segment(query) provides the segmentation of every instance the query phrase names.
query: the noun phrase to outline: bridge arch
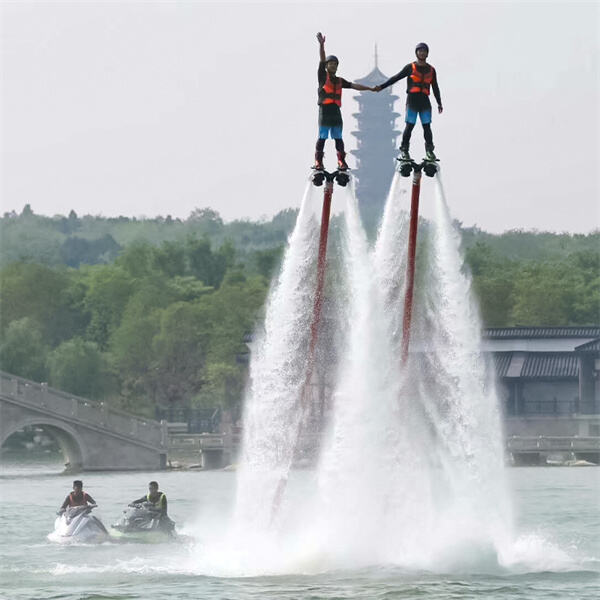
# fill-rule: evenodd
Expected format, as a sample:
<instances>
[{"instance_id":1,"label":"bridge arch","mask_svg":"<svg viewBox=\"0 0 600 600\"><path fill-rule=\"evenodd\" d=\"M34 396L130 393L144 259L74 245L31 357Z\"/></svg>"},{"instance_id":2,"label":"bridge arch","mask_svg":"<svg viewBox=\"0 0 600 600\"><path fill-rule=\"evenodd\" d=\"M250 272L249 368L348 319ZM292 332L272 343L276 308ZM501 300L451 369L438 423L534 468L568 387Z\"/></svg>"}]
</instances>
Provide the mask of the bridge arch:
<instances>
[{"instance_id":1,"label":"bridge arch","mask_svg":"<svg viewBox=\"0 0 600 600\"><path fill-rule=\"evenodd\" d=\"M67 470L75 472L81 470L86 463L87 451L85 445L80 436L75 429L65 422L40 415L39 417L28 417L20 420L15 423L7 430L2 432L2 437L0 440L0 446L2 446L10 436L24 428L30 426L39 427L56 440L61 450L66 461Z\"/></svg>"}]
</instances>

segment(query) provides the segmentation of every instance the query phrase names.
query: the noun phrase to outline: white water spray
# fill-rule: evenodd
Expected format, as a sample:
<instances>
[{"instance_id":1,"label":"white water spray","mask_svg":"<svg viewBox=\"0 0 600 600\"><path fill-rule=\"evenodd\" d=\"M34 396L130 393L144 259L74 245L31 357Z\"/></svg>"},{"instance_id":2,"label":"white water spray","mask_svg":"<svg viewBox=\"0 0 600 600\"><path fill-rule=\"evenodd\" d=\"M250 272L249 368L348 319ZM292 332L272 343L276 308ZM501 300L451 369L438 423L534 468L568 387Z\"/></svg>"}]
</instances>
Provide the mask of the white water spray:
<instances>
[{"instance_id":1,"label":"white water spray","mask_svg":"<svg viewBox=\"0 0 600 600\"><path fill-rule=\"evenodd\" d=\"M310 330L316 275L316 263L319 229L313 198L314 187L309 183L305 192L295 228L290 237L279 277L273 286L267 303L264 328L255 341L250 366L250 378L245 405L243 450L238 479L238 487L234 522L240 534L249 535L268 531L277 488L281 481L286 479L291 465L301 417L299 400L306 376Z\"/></svg>"},{"instance_id":2,"label":"white water spray","mask_svg":"<svg viewBox=\"0 0 600 600\"><path fill-rule=\"evenodd\" d=\"M365 542L378 536L385 524L389 496L380 484L393 470L394 450L397 446L395 422L398 417L396 376L398 366L394 359L388 331L390 326L384 306L384 299L373 275L373 261L359 217L356 199L352 189L346 194L343 247L343 257L346 287L346 300L341 311L341 326L346 333L344 347L339 349L340 367L338 380L333 396L334 410L327 442L324 449L319 472L319 497L315 517L315 536L320 540L319 547L333 567L378 563L383 557L374 552L374 545Z\"/></svg>"},{"instance_id":3,"label":"white water spray","mask_svg":"<svg viewBox=\"0 0 600 600\"><path fill-rule=\"evenodd\" d=\"M349 299L346 317L348 336L334 398L335 406L330 443L325 451L320 472L321 516L319 527L330 544L326 551L336 566L388 562L423 568L436 568L443 561L455 560L457 548L497 555L507 526L507 507L498 403L492 377L480 348L481 323L470 289L470 278L463 270L458 233L453 228L438 180L428 268L421 280L421 307L412 346L414 355L406 369L399 362L406 264L407 217L399 201L398 178L394 178L375 252L369 253L351 201L346 214L345 258Z\"/></svg>"},{"instance_id":4,"label":"white water spray","mask_svg":"<svg viewBox=\"0 0 600 600\"><path fill-rule=\"evenodd\" d=\"M420 351L412 356L409 369L411 384L430 428L426 450L432 462L431 475L432 500L435 512L431 520L430 547L442 560L456 560L447 552L463 544L497 554L510 522L504 472L504 456L498 398L491 369L484 356L481 346L481 322L478 309L471 290L471 278L463 264L459 234L453 226L444 196L441 178L439 173L435 181L434 211L425 272L416 298L413 345Z\"/></svg>"},{"instance_id":5,"label":"white water spray","mask_svg":"<svg viewBox=\"0 0 600 600\"><path fill-rule=\"evenodd\" d=\"M301 503L291 507L286 524L297 522L293 539L289 531L274 531L269 522L278 483L288 476L300 421L300 397L306 373L317 251L318 223L306 195L280 274L268 302L264 336L257 341L251 365L251 382L246 403L244 452L239 475L234 531L236 539L268 547L262 569L292 568L298 558L317 557L321 569L392 563L409 567L437 569L461 556L486 552L497 556L508 523L499 414L495 388L480 347L480 319L470 289L470 279L463 269L458 234L453 229L440 180L436 180L435 212L425 268L417 288L412 354L407 366L399 363L406 264L407 216L401 205L400 179L394 177L376 247L371 253L360 221L352 187L346 194L342 248L344 273L339 314L342 343L338 351L338 379L333 396L333 411L318 471L318 486L305 491ZM298 521L305 524L298 540Z\"/></svg>"}]
</instances>

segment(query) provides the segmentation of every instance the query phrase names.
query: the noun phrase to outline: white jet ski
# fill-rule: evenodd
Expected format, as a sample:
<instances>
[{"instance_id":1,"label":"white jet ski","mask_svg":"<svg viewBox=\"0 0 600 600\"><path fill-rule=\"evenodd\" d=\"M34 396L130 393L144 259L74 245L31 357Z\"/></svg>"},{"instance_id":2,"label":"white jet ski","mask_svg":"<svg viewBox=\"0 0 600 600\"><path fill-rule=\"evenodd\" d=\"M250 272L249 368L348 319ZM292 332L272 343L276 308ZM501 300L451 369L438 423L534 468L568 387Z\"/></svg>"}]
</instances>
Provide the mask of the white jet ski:
<instances>
[{"instance_id":1,"label":"white jet ski","mask_svg":"<svg viewBox=\"0 0 600 600\"><path fill-rule=\"evenodd\" d=\"M91 514L92 510L97 505L81 506L69 507L56 518L54 531L47 536L49 540L60 543L100 543L109 539L109 533L99 518L96 517Z\"/></svg>"}]
</instances>

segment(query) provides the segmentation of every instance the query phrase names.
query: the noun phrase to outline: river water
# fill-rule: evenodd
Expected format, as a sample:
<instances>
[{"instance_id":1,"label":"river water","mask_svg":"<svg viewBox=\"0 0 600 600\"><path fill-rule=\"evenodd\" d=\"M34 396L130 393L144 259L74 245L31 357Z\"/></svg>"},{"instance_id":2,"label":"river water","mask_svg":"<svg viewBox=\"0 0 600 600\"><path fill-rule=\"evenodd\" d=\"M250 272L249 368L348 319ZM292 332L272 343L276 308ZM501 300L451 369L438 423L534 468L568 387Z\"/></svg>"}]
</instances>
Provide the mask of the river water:
<instances>
[{"instance_id":1,"label":"river water","mask_svg":"<svg viewBox=\"0 0 600 600\"><path fill-rule=\"evenodd\" d=\"M508 568L491 555L464 547L454 549L456 560L425 571L392 564L378 564L354 569L326 568L326 558L308 550L300 561L270 570L267 564L251 570L241 564L237 553L219 543L220 537L226 537L234 497L235 473L218 471L196 472L108 473L83 473L84 487L99 503L98 514L107 526L116 521L127 503L145 492L148 480L157 479L168 497L170 513L183 540L167 544L109 543L98 545L61 546L46 540L53 527L54 513L70 489L72 477L60 474L60 464L6 461L0 465L0 598L5 599L210 599L335 599L456 598L597 599L600 595L600 470L593 468L516 468L507 470L513 500L517 535L514 547L516 558ZM290 496L301 504L304 492L314 485L314 472L298 470L290 479Z\"/></svg>"}]
</instances>

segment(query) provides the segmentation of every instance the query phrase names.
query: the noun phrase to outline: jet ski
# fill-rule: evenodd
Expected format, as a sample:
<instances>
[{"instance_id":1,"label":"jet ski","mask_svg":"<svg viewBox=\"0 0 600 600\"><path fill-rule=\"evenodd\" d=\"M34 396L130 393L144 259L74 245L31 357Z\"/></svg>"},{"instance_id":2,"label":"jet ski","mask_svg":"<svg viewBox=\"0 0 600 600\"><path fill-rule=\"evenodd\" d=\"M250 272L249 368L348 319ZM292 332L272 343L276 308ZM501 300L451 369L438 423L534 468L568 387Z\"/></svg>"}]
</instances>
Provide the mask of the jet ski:
<instances>
[{"instance_id":1,"label":"jet ski","mask_svg":"<svg viewBox=\"0 0 600 600\"><path fill-rule=\"evenodd\" d=\"M100 543L109 539L109 533L99 518L92 515L92 509L96 508L95 504L86 506L79 506L69 507L56 518L54 531L47 536L49 540L60 543Z\"/></svg>"},{"instance_id":2,"label":"jet ski","mask_svg":"<svg viewBox=\"0 0 600 600\"><path fill-rule=\"evenodd\" d=\"M164 515L149 502L130 504L123 512L123 514L119 521L111 526L113 530L112 535L117 538L121 538L123 541L127 540L143 542L154 542L169 541L176 538L175 528L175 524L168 516Z\"/></svg>"}]
</instances>

